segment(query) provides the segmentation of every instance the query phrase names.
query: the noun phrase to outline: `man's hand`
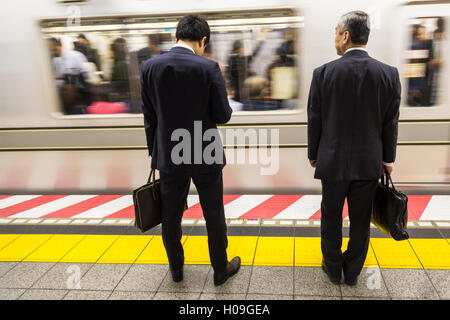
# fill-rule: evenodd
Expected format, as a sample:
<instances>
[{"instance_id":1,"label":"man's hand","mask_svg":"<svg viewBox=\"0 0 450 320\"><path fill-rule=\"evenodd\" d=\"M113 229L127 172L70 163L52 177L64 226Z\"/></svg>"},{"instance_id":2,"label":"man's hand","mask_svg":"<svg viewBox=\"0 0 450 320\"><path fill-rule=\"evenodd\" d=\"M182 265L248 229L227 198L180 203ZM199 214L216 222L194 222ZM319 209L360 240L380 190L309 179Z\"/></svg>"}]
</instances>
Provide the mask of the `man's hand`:
<instances>
[{"instance_id":1,"label":"man's hand","mask_svg":"<svg viewBox=\"0 0 450 320\"><path fill-rule=\"evenodd\" d=\"M393 166L389 166L383 165L382 174L384 175L386 171L390 174L388 175L391 175L393 170Z\"/></svg>"},{"instance_id":2,"label":"man's hand","mask_svg":"<svg viewBox=\"0 0 450 320\"><path fill-rule=\"evenodd\" d=\"M309 160L310 164L313 168L316 168L317 164L317 160Z\"/></svg>"}]
</instances>

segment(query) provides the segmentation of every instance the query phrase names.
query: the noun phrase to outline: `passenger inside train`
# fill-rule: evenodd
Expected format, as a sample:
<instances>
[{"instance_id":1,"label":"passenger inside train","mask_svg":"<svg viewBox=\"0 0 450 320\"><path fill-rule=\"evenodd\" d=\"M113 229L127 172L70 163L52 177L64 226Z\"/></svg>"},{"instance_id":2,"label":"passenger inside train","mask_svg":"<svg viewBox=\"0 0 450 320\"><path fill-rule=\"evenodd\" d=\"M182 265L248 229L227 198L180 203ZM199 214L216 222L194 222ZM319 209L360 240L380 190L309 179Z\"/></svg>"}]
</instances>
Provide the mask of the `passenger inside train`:
<instances>
[{"instance_id":1,"label":"passenger inside train","mask_svg":"<svg viewBox=\"0 0 450 320\"><path fill-rule=\"evenodd\" d=\"M407 70L408 85L407 98L407 102L410 107L430 107L439 104L442 95L440 91L445 82L441 71L443 67L446 47L444 18L440 17L435 18L429 18L413 19L411 27L411 40L409 50L407 56L408 61Z\"/></svg>"},{"instance_id":2,"label":"passenger inside train","mask_svg":"<svg viewBox=\"0 0 450 320\"><path fill-rule=\"evenodd\" d=\"M159 46L160 44L160 39L159 34L149 34L148 37L148 45L137 52L137 56L139 65L140 67L144 61L153 57L160 54L161 50Z\"/></svg>"},{"instance_id":3,"label":"passenger inside train","mask_svg":"<svg viewBox=\"0 0 450 320\"><path fill-rule=\"evenodd\" d=\"M75 32L65 32L50 35L49 41L52 54L55 46L65 53L64 58L53 56L54 77L57 81L61 111L65 115L82 114L108 114L141 113L141 103L139 86L140 67L144 61L169 50L175 42L173 28L146 30L135 30L129 33L112 31L98 32L94 27L93 31ZM229 101L235 111L265 111L296 108L296 102L298 89L297 50L297 29L291 24L275 24L259 23L243 26L227 21L228 27L212 27L211 42L203 55L218 62L228 86ZM63 63L70 64L64 69L59 66Z\"/></svg>"},{"instance_id":4,"label":"passenger inside train","mask_svg":"<svg viewBox=\"0 0 450 320\"><path fill-rule=\"evenodd\" d=\"M68 48L63 48L61 41L56 38L49 38L48 42L53 62L55 82L57 87L59 96L65 113L69 114L78 113L84 113L84 107L91 104L91 91L88 81L89 75L88 62L85 55L78 50L72 50Z\"/></svg>"}]
</instances>

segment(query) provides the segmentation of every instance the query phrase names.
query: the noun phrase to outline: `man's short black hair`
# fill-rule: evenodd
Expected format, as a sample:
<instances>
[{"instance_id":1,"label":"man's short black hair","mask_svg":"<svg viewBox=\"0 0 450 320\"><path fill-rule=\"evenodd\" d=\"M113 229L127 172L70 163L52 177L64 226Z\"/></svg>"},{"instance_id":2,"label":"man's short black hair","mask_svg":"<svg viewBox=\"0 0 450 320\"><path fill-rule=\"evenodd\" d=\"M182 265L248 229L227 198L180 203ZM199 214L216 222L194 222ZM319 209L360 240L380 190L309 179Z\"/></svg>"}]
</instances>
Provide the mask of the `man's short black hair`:
<instances>
[{"instance_id":1,"label":"man's short black hair","mask_svg":"<svg viewBox=\"0 0 450 320\"><path fill-rule=\"evenodd\" d=\"M47 40L55 45L60 46L62 46L60 39L54 38L56 37L50 37L52 38L48 38Z\"/></svg>"},{"instance_id":2,"label":"man's short black hair","mask_svg":"<svg viewBox=\"0 0 450 320\"><path fill-rule=\"evenodd\" d=\"M341 34L345 32L345 31L349 31L351 40L353 44L366 45L368 41L370 32L370 19L368 14L362 11L353 11L343 15L339 21L340 31Z\"/></svg>"},{"instance_id":3,"label":"man's short black hair","mask_svg":"<svg viewBox=\"0 0 450 320\"><path fill-rule=\"evenodd\" d=\"M179 40L198 41L202 39L202 38L206 36L206 40L205 44L208 44L210 39L210 29L208 24L206 20L201 17L197 15L187 15L182 18L178 23L176 31L176 39Z\"/></svg>"},{"instance_id":4,"label":"man's short black hair","mask_svg":"<svg viewBox=\"0 0 450 320\"><path fill-rule=\"evenodd\" d=\"M240 40L235 40L233 43L232 49L232 53L238 53L238 52L243 46L242 41Z\"/></svg>"},{"instance_id":5,"label":"man's short black hair","mask_svg":"<svg viewBox=\"0 0 450 320\"><path fill-rule=\"evenodd\" d=\"M159 45L160 43L160 35L158 34L149 34L148 37L148 42L154 45Z\"/></svg>"}]
</instances>

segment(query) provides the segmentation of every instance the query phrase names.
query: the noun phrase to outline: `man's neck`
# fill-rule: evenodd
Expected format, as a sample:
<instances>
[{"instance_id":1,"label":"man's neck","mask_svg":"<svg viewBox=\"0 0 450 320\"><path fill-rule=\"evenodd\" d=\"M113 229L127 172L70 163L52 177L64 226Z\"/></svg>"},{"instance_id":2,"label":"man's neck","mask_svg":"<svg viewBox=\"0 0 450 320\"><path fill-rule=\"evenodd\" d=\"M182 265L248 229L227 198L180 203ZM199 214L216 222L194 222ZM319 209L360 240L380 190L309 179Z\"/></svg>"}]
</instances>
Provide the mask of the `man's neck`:
<instances>
[{"instance_id":1,"label":"man's neck","mask_svg":"<svg viewBox=\"0 0 450 320\"><path fill-rule=\"evenodd\" d=\"M360 50L367 51L366 46L367 45L352 45L354 46L350 46L344 51L344 55L347 52L355 50Z\"/></svg>"},{"instance_id":2,"label":"man's neck","mask_svg":"<svg viewBox=\"0 0 450 320\"><path fill-rule=\"evenodd\" d=\"M366 45L355 45L354 44L350 45L349 47L347 47L345 51L349 50L350 49L364 49L364 50L366 49Z\"/></svg>"},{"instance_id":3,"label":"man's neck","mask_svg":"<svg viewBox=\"0 0 450 320\"><path fill-rule=\"evenodd\" d=\"M186 41L180 40L179 39L176 43L178 44L182 44L188 46L195 52L194 48L192 44L192 43Z\"/></svg>"}]
</instances>

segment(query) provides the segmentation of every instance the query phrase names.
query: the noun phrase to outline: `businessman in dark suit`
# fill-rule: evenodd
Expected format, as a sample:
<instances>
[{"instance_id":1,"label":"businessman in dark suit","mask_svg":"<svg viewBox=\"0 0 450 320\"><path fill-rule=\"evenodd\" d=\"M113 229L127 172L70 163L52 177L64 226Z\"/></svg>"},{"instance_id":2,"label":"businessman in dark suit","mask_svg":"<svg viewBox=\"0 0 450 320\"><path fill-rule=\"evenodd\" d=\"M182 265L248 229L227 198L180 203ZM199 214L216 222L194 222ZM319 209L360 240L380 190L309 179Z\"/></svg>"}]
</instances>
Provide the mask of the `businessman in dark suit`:
<instances>
[{"instance_id":1,"label":"businessman in dark suit","mask_svg":"<svg viewBox=\"0 0 450 320\"><path fill-rule=\"evenodd\" d=\"M370 31L369 18L365 12L353 11L342 16L336 28L335 46L341 58L326 64L314 70L308 103L308 157L312 167L316 168L314 177L322 181L321 224L321 245L323 256L322 267L333 283L340 283L342 271L347 285L356 285L358 276L362 269L368 250L370 234L370 215L378 180L383 170L392 171L396 153L401 86L397 69L371 58L365 48L368 41ZM348 202L350 225L350 238L347 250L342 254L342 210L346 197Z\"/></svg>"},{"instance_id":2,"label":"businessman in dark suit","mask_svg":"<svg viewBox=\"0 0 450 320\"><path fill-rule=\"evenodd\" d=\"M232 110L229 105L224 80L217 62L202 57L210 38L210 30L207 22L199 16L187 15L178 22L176 33L177 43L169 52L143 62L141 70L141 92L143 103L144 124L149 152L152 158L151 167L160 171L160 187L162 206L162 238L166 250L173 279L177 282L183 280L184 251L181 243L182 233L181 222L184 204L188 195L191 177L197 189L207 228L210 259L214 272L214 285L220 285L239 270L241 258L237 257L228 262L226 249L227 245L226 225L224 212L222 170L226 163L221 140L216 124L223 124L230 120Z\"/></svg>"}]
</instances>

